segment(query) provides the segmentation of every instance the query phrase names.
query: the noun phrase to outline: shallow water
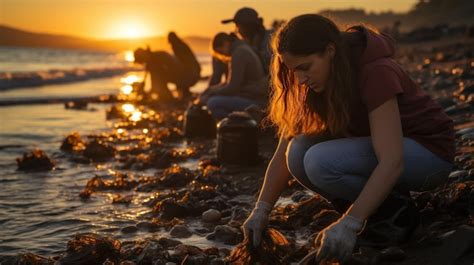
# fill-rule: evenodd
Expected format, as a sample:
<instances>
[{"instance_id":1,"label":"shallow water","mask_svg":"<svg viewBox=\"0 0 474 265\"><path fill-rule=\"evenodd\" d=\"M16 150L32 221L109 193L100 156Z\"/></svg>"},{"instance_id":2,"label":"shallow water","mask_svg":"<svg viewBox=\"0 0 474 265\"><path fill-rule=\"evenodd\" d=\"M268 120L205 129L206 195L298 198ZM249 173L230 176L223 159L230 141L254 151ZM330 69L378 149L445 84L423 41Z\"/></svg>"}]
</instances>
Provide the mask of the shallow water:
<instances>
[{"instance_id":1,"label":"shallow water","mask_svg":"<svg viewBox=\"0 0 474 265\"><path fill-rule=\"evenodd\" d=\"M121 233L122 228L151 220L151 208L141 204L151 193L127 191L120 194L133 194L134 198L130 204L112 204L112 192L96 192L87 202L78 196L89 179L96 175L106 175L112 172L113 162L96 164L79 164L70 162L67 155L59 150L63 138L73 131L78 131L83 137L89 134L95 134L112 129L113 123L106 120L105 110L110 104L89 104L88 109L84 111L72 110L65 110L63 104L50 104L48 105L24 105L0 107L0 255L30 251L42 255L50 255L64 251L68 240L76 233L92 232L111 235L120 240L129 240L151 236L162 236L168 233L163 231L152 232L139 230L135 233ZM94 96L104 94L117 94L121 85L120 79L125 76L112 77L68 84L18 89L0 92L0 101L7 101L27 99ZM37 147L45 151L49 157L57 162L57 167L53 172L29 173L17 171L15 158ZM211 245L204 237L194 236L183 241L199 246ZM182 165L195 170L197 159L185 161ZM199 91L206 87L204 81L193 87L193 91ZM153 169L142 172L132 172L136 174L154 175Z\"/></svg>"}]
</instances>

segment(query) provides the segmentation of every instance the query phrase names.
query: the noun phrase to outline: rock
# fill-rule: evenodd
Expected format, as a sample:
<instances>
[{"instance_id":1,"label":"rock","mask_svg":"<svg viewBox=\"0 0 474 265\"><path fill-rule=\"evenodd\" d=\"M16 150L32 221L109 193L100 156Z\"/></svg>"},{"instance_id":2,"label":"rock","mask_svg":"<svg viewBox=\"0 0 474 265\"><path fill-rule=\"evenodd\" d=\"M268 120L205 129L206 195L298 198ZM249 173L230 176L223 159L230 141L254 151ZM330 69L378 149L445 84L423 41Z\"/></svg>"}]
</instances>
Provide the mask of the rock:
<instances>
[{"instance_id":1,"label":"rock","mask_svg":"<svg viewBox=\"0 0 474 265\"><path fill-rule=\"evenodd\" d=\"M187 238L192 236L192 233L186 226L182 225L175 225L170 231L170 235L177 238Z\"/></svg>"},{"instance_id":2,"label":"rock","mask_svg":"<svg viewBox=\"0 0 474 265\"><path fill-rule=\"evenodd\" d=\"M472 133L474 132L474 127L469 127L471 128L467 128L461 129L455 132L455 136L458 137L460 137L465 134Z\"/></svg>"},{"instance_id":3,"label":"rock","mask_svg":"<svg viewBox=\"0 0 474 265\"><path fill-rule=\"evenodd\" d=\"M160 244L155 241L147 240L144 246L141 246L140 251L139 249L139 254L135 259L138 264L164 264L166 261L167 256L168 258L168 253Z\"/></svg>"},{"instance_id":4,"label":"rock","mask_svg":"<svg viewBox=\"0 0 474 265\"><path fill-rule=\"evenodd\" d=\"M45 152L39 149L36 149L29 153L24 153L22 158L18 158L16 159L18 167L18 170L25 171L48 171L54 168L55 166L54 162L47 156Z\"/></svg>"},{"instance_id":5,"label":"rock","mask_svg":"<svg viewBox=\"0 0 474 265\"><path fill-rule=\"evenodd\" d=\"M177 240L164 237L162 237L158 239L158 243L166 249L176 247L178 245L182 244L181 242Z\"/></svg>"},{"instance_id":6,"label":"rock","mask_svg":"<svg viewBox=\"0 0 474 265\"><path fill-rule=\"evenodd\" d=\"M238 244L242 239L242 235L239 230L230 226L226 225L219 225L215 227L214 232L205 237L207 238L205 239L221 242L225 244L232 245Z\"/></svg>"},{"instance_id":7,"label":"rock","mask_svg":"<svg viewBox=\"0 0 474 265\"><path fill-rule=\"evenodd\" d=\"M137 223L136 227L139 229L147 230L151 230L155 227L151 222L143 221L145 222L141 222Z\"/></svg>"},{"instance_id":8,"label":"rock","mask_svg":"<svg viewBox=\"0 0 474 265\"><path fill-rule=\"evenodd\" d=\"M445 239L439 250L441 259L439 264L471 264L474 259L474 253L472 250L474 247L474 228L470 226L466 225L462 225L457 228L456 231Z\"/></svg>"},{"instance_id":9,"label":"rock","mask_svg":"<svg viewBox=\"0 0 474 265\"><path fill-rule=\"evenodd\" d=\"M197 265L205 265L209 264L209 261L207 256L203 254L198 254L200 255L189 255L185 257L181 264Z\"/></svg>"},{"instance_id":10,"label":"rock","mask_svg":"<svg viewBox=\"0 0 474 265\"><path fill-rule=\"evenodd\" d=\"M179 218L189 216L190 212L187 207L186 207L181 203L174 198L166 198L156 204L154 210L154 211L159 213L161 217L162 218L166 219Z\"/></svg>"},{"instance_id":11,"label":"rock","mask_svg":"<svg viewBox=\"0 0 474 265\"><path fill-rule=\"evenodd\" d=\"M462 178L468 175L468 172L465 170L456 170L458 171L454 171L449 174L448 178L451 179L455 179Z\"/></svg>"},{"instance_id":12,"label":"rock","mask_svg":"<svg viewBox=\"0 0 474 265\"><path fill-rule=\"evenodd\" d=\"M202 214L202 221L208 223L215 223L220 221L222 216L220 211L213 209L209 209Z\"/></svg>"},{"instance_id":13,"label":"rock","mask_svg":"<svg viewBox=\"0 0 474 265\"><path fill-rule=\"evenodd\" d=\"M470 141L474 140L474 132L472 132L464 134L461 136L461 140L464 141Z\"/></svg>"},{"instance_id":14,"label":"rock","mask_svg":"<svg viewBox=\"0 0 474 265\"><path fill-rule=\"evenodd\" d=\"M103 162L113 157L115 152L115 148L104 143L96 139L91 142L87 144L85 149L83 153L84 156L90 159L95 162Z\"/></svg>"}]
</instances>

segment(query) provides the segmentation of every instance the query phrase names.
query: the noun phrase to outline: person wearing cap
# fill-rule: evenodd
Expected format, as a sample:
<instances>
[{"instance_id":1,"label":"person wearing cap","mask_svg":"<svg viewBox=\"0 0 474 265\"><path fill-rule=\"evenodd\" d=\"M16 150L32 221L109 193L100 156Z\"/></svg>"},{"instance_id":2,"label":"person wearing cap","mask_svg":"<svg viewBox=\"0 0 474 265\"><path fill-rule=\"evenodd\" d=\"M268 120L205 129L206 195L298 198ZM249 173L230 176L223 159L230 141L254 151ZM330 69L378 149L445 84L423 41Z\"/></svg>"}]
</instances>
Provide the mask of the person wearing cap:
<instances>
[{"instance_id":1,"label":"person wearing cap","mask_svg":"<svg viewBox=\"0 0 474 265\"><path fill-rule=\"evenodd\" d=\"M176 100L175 99L168 87L168 83L175 84L178 91L181 95L181 99L187 99L190 95L189 88L195 84L200 79L200 66L194 54L188 45L173 32L169 32L168 39L173 51L173 55L165 51L151 51L148 47L147 49L139 48L134 51L135 64L145 64L145 70L150 73L152 92L158 94L159 100L164 102Z\"/></svg>"},{"instance_id":2,"label":"person wearing cap","mask_svg":"<svg viewBox=\"0 0 474 265\"><path fill-rule=\"evenodd\" d=\"M263 67L265 74L268 74L272 55L272 52L269 44L271 38L272 30L266 30L263 24L263 20L253 8L243 7L236 12L233 18L229 19L222 20L221 23L226 24L231 23L235 23L236 29L239 36L249 44L256 52L259 57Z\"/></svg>"},{"instance_id":3,"label":"person wearing cap","mask_svg":"<svg viewBox=\"0 0 474 265\"><path fill-rule=\"evenodd\" d=\"M233 111L241 111L252 105L265 106L267 100L268 88L268 79L264 72L257 55L251 47L245 42L239 39L235 35L221 32L216 35L212 41L212 48L213 56L223 62L227 62L229 71L229 75L226 81L215 85L211 86L202 93L199 100L202 104L206 104L214 117L219 120L224 118Z\"/></svg>"}]
</instances>

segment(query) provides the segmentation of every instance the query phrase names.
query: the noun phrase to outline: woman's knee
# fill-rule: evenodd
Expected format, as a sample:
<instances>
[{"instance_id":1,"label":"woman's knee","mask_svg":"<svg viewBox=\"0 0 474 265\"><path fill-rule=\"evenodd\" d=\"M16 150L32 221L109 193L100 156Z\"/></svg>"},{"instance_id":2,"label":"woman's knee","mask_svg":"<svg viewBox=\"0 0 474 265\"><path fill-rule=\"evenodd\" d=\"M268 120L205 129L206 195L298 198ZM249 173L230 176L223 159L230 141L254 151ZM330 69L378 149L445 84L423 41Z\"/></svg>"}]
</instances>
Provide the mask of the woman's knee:
<instances>
[{"instance_id":1,"label":"woman's knee","mask_svg":"<svg viewBox=\"0 0 474 265\"><path fill-rule=\"evenodd\" d=\"M327 149L327 143L320 143L313 146L309 149L306 152L303 159L304 170L306 175L311 182L318 187L323 188L334 181L339 176L333 166L334 161L332 153Z\"/></svg>"},{"instance_id":2,"label":"woman's knee","mask_svg":"<svg viewBox=\"0 0 474 265\"><path fill-rule=\"evenodd\" d=\"M309 147L307 137L303 135L298 135L293 138L288 145L286 152L286 159L288 168L290 172L293 176L297 178L301 178L305 177L304 167L303 162L304 156L306 152Z\"/></svg>"}]
</instances>

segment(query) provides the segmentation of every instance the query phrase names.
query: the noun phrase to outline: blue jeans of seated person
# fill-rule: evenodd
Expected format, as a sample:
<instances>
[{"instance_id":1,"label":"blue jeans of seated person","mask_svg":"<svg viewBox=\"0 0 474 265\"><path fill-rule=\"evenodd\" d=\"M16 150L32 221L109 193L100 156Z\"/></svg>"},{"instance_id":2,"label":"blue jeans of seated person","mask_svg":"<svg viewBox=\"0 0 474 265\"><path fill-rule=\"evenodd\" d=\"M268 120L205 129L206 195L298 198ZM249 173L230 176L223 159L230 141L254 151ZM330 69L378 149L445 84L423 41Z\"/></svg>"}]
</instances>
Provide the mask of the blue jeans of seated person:
<instances>
[{"instance_id":1,"label":"blue jeans of seated person","mask_svg":"<svg viewBox=\"0 0 474 265\"><path fill-rule=\"evenodd\" d=\"M329 200L340 199L355 201L378 163L370 137L345 138L335 139L325 136L313 136L299 135L292 139L286 152L287 163L290 173L305 187L318 193ZM403 138L404 171L400 176L395 188L400 191L420 191L429 190L443 185L452 169L452 164L440 158L412 139L408 138Z\"/></svg>"},{"instance_id":2,"label":"blue jeans of seated person","mask_svg":"<svg viewBox=\"0 0 474 265\"><path fill-rule=\"evenodd\" d=\"M212 114L215 119L220 120L224 118L229 114L234 111L243 111L248 107L252 105L258 105L257 103L249 99L241 97L233 96L213 96L208 99L207 104L208 109L210 110Z\"/></svg>"}]
</instances>

